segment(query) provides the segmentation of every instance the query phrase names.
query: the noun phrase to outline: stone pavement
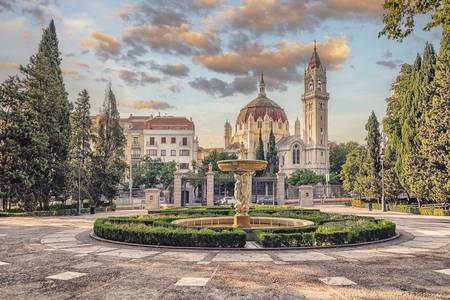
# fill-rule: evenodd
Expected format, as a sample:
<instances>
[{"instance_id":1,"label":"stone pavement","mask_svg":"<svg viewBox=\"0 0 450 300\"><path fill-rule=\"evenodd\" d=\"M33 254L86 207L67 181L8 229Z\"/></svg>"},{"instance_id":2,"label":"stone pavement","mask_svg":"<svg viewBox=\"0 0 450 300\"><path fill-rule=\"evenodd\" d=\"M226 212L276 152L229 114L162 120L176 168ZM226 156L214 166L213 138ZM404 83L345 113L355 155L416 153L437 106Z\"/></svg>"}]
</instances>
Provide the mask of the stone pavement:
<instances>
[{"instance_id":1,"label":"stone pavement","mask_svg":"<svg viewBox=\"0 0 450 300\"><path fill-rule=\"evenodd\" d=\"M72 217L34 218L0 218L0 294L9 299L58 299L62 298L91 299L134 298L140 296L145 298L182 299L241 299L365 299L446 299L450 298L450 218L419 216L396 213L385 213L338 206L322 206L321 210L328 212L365 215L387 218L394 221L403 234L401 238L390 242L359 247L312 250L256 251L170 250L158 248L135 247L96 241L90 238L89 234L94 218L104 215ZM138 211L114 213L123 215L143 213Z\"/></svg>"}]
</instances>

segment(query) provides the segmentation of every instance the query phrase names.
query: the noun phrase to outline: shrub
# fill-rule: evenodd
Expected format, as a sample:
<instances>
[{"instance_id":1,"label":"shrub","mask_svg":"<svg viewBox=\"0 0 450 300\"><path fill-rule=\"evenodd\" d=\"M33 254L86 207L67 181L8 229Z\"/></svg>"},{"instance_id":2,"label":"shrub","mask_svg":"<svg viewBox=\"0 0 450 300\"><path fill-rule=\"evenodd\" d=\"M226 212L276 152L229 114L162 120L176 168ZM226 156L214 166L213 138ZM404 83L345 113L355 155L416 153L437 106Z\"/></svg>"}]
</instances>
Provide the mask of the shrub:
<instances>
[{"instance_id":1,"label":"shrub","mask_svg":"<svg viewBox=\"0 0 450 300\"><path fill-rule=\"evenodd\" d=\"M216 229L214 230L206 228L201 229L187 228L179 226L156 226L156 220L152 220L154 226L150 226L143 223L138 223L130 222L125 224L115 223L118 219L111 221L111 219L98 219L94 224L94 231L97 236L107 239L140 244L191 247L209 247L232 248L245 247L246 234L243 230L237 229Z\"/></svg>"}]
</instances>

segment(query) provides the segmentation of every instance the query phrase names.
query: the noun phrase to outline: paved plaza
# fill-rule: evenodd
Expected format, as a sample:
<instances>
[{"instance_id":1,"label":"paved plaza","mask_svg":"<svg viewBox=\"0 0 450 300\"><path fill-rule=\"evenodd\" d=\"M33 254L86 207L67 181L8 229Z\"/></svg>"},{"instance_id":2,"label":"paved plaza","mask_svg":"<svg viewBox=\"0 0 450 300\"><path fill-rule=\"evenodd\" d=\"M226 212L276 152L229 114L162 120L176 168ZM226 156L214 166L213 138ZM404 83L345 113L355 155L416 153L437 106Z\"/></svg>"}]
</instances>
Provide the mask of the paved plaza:
<instances>
[{"instance_id":1,"label":"paved plaza","mask_svg":"<svg viewBox=\"0 0 450 300\"><path fill-rule=\"evenodd\" d=\"M144 211L132 211L74 217L34 218L0 218L0 299L136 299L237 299L450 299L450 217L419 216L397 213L383 213L339 206L321 206L321 211L382 217L394 221L401 234L400 238L388 242L358 247L273 251L249 249L245 251L183 250L131 246L102 242L92 239L89 234L96 216L142 214Z\"/></svg>"}]
</instances>

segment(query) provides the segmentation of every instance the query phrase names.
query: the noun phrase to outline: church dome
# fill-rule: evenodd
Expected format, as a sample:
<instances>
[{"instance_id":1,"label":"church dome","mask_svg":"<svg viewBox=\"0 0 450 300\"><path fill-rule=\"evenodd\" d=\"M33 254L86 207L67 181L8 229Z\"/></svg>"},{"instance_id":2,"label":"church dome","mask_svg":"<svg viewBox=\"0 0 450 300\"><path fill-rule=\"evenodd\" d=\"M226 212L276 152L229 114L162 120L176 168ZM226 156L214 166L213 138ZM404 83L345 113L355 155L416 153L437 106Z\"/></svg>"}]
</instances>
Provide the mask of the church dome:
<instances>
[{"instance_id":1,"label":"church dome","mask_svg":"<svg viewBox=\"0 0 450 300\"><path fill-rule=\"evenodd\" d=\"M263 76L261 76L260 88L260 92L258 96L241 109L237 119L236 124L248 123L247 122L251 115L255 121L260 118L264 120L265 114L274 121L277 122L279 121L283 123L288 120L285 111L276 103L272 100L267 97L265 93L265 86Z\"/></svg>"}]
</instances>

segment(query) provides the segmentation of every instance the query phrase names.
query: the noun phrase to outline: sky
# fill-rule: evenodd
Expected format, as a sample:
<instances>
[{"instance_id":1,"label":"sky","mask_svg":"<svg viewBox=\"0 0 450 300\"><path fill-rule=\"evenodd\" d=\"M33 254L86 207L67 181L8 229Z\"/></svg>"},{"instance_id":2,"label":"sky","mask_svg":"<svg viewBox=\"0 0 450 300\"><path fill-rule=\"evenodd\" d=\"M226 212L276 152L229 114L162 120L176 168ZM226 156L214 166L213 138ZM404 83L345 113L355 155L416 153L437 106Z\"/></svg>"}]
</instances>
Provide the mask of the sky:
<instances>
[{"instance_id":1,"label":"sky","mask_svg":"<svg viewBox=\"0 0 450 300\"><path fill-rule=\"evenodd\" d=\"M54 18L62 57L62 70L70 101L74 102L82 88L91 95L91 113L96 115L100 111L107 83L111 81L121 116L158 114L192 117L201 147L223 147L223 130L226 119L234 124L240 109L257 96L257 85L260 73L264 72L267 96L284 108L290 122L292 134L295 119L302 116L300 99L303 92L303 73L311 55L315 39L320 58L327 69L329 99L329 139L338 142L355 141L363 143L365 135L364 126L372 109L380 120L384 115L391 84L399 72L402 63L412 63L417 54L422 52L426 41L432 42L437 50L440 34L438 30L427 32L421 30L427 19L418 19L414 33L401 43L377 35L382 28L383 0L184 0L115 1L111 0L0 0L0 81L18 73L19 64L25 65L36 50L44 27Z\"/></svg>"}]
</instances>

